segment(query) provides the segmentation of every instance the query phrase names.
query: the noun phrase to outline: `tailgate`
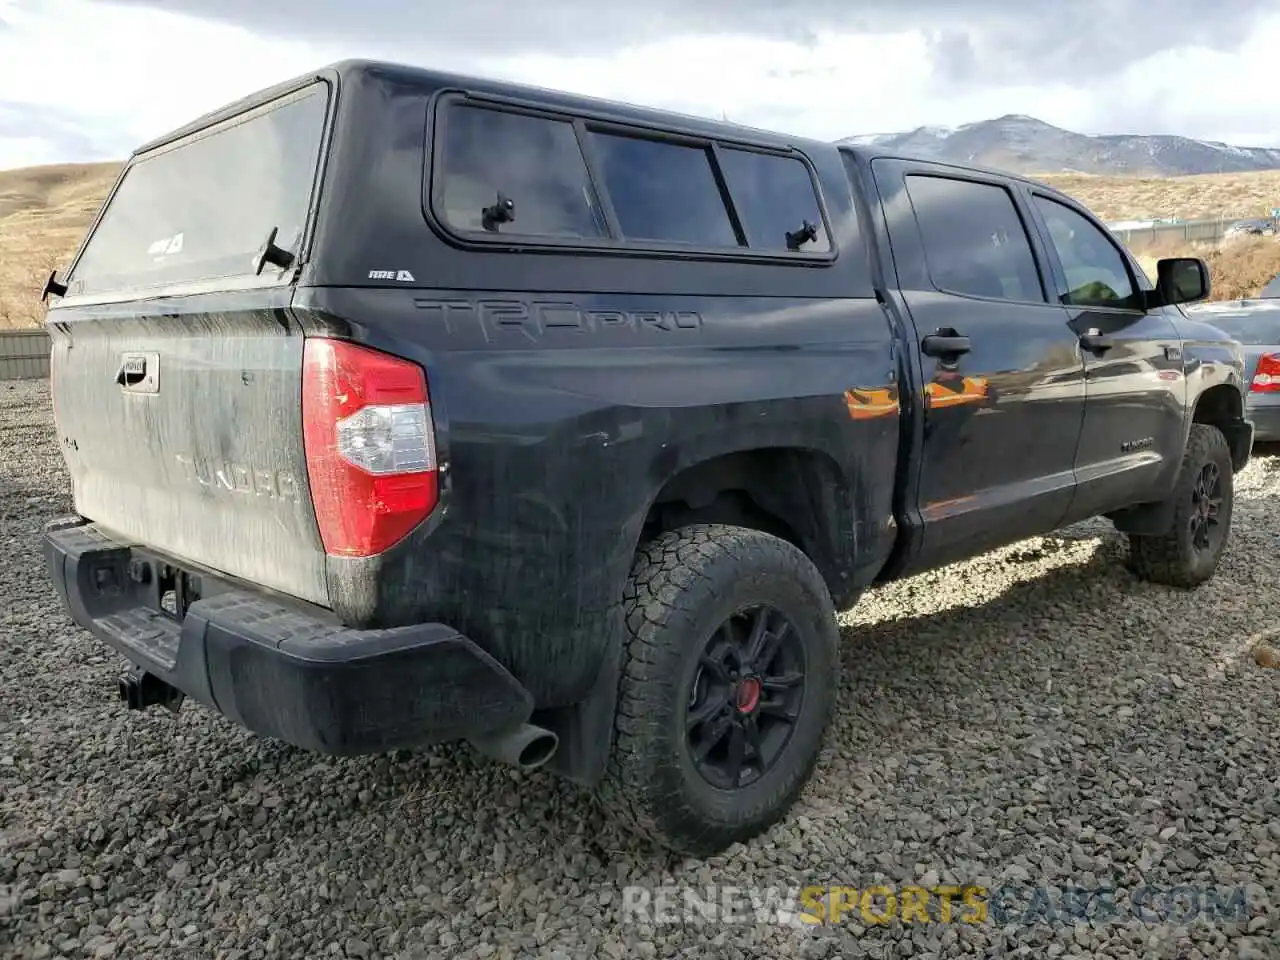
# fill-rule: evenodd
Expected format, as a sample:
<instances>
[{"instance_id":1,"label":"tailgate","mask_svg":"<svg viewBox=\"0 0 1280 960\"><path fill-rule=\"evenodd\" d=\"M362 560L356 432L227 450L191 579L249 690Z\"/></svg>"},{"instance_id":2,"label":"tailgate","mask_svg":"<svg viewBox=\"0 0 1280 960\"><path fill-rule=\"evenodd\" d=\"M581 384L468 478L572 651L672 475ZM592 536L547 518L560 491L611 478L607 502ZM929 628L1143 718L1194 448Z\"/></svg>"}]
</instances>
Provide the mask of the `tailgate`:
<instances>
[{"instance_id":1,"label":"tailgate","mask_svg":"<svg viewBox=\"0 0 1280 960\"><path fill-rule=\"evenodd\" d=\"M72 480L76 511L131 541L185 560L320 604L327 604L325 559L309 494L301 422L302 335L288 333L269 312L247 310L162 317L76 320L53 332L52 391L61 444Z\"/></svg>"},{"instance_id":2,"label":"tailgate","mask_svg":"<svg viewBox=\"0 0 1280 960\"><path fill-rule=\"evenodd\" d=\"M130 160L67 277L67 295L47 316L53 343L52 387L55 415L79 513L121 537L183 560L318 603L326 603L325 559L310 498L302 426L303 335L288 317L294 266L302 259L327 129L329 87L310 80L292 91L149 148Z\"/></svg>"}]
</instances>

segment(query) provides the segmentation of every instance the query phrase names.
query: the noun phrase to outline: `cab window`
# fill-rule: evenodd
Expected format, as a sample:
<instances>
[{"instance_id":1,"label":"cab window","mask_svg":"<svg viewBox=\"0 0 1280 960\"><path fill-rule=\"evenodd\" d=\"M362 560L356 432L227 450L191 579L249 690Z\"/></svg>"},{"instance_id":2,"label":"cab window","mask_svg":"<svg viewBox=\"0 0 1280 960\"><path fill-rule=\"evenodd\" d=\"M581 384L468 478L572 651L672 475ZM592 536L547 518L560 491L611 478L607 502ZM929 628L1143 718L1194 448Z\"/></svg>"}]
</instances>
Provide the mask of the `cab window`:
<instances>
[{"instance_id":1,"label":"cab window","mask_svg":"<svg viewBox=\"0 0 1280 960\"><path fill-rule=\"evenodd\" d=\"M1066 277L1066 289L1059 292L1061 302L1074 306L1140 309L1140 296L1120 251L1091 221L1065 204L1037 194L1034 203L1044 220Z\"/></svg>"},{"instance_id":2,"label":"cab window","mask_svg":"<svg viewBox=\"0 0 1280 960\"><path fill-rule=\"evenodd\" d=\"M933 284L941 291L970 296L1026 302L1047 302L1027 232L1010 193L1003 186L944 176L910 174L904 179L921 234L927 267Z\"/></svg>"}]
</instances>

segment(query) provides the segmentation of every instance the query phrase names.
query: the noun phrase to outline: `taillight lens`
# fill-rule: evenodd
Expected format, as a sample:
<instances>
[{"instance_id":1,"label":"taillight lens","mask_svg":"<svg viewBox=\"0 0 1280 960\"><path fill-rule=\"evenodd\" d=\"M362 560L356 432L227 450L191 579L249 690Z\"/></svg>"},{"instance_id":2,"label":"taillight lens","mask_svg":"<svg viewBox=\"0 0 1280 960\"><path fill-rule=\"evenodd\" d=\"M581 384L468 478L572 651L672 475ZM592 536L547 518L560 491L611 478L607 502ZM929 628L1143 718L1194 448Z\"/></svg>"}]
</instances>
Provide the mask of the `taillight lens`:
<instances>
[{"instance_id":1,"label":"taillight lens","mask_svg":"<svg viewBox=\"0 0 1280 960\"><path fill-rule=\"evenodd\" d=\"M376 555L399 541L430 514L438 502L437 467L433 427L425 376L419 365L350 342L310 337L305 343L302 397L304 440L311 491L322 541L328 554L354 557Z\"/></svg>"},{"instance_id":2,"label":"taillight lens","mask_svg":"<svg viewBox=\"0 0 1280 960\"><path fill-rule=\"evenodd\" d=\"M1255 370L1251 385L1251 392L1280 392L1280 355L1268 353L1261 355Z\"/></svg>"}]
</instances>

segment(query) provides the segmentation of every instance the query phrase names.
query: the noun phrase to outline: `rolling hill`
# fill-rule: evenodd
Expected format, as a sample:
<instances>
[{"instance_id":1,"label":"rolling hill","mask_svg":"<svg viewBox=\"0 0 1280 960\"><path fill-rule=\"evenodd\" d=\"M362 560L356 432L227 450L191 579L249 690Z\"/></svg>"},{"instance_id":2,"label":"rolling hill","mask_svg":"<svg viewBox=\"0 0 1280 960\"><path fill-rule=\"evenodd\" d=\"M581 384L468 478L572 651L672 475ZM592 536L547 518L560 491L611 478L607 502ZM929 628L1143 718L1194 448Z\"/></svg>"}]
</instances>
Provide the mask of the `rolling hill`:
<instances>
[{"instance_id":1,"label":"rolling hill","mask_svg":"<svg viewBox=\"0 0 1280 960\"><path fill-rule=\"evenodd\" d=\"M97 164L69 164L0 171L0 328L35 325L43 313L38 294L51 269L63 269L96 213L120 168L116 163Z\"/></svg>"},{"instance_id":2,"label":"rolling hill","mask_svg":"<svg viewBox=\"0 0 1280 960\"><path fill-rule=\"evenodd\" d=\"M1091 136L1066 130L1029 116L1014 114L952 128L922 127L906 132L843 137L842 143L874 145L905 154L955 162L976 163L1027 174L1072 173L1143 176L1175 176L1195 174L1230 173L1280 169L1280 148L1250 148L1169 135L1113 135Z\"/></svg>"}]
</instances>

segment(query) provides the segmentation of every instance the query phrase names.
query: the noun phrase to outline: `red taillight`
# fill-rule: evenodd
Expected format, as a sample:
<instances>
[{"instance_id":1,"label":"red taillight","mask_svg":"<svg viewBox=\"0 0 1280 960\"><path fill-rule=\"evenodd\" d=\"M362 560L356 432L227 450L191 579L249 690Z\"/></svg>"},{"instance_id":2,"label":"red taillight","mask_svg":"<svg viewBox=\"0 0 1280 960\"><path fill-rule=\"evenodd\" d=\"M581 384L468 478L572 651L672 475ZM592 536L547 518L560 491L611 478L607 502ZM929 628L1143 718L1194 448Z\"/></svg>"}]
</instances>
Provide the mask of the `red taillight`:
<instances>
[{"instance_id":1,"label":"red taillight","mask_svg":"<svg viewBox=\"0 0 1280 960\"><path fill-rule=\"evenodd\" d=\"M1260 357L1254 373L1251 385L1251 392L1280 392L1280 355L1268 353L1264 353Z\"/></svg>"},{"instance_id":2,"label":"red taillight","mask_svg":"<svg viewBox=\"0 0 1280 960\"><path fill-rule=\"evenodd\" d=\"M382 552L400 540L431 513L438 501L437 468L432 420L424 372L416 364L344 341L308 338L304 347L302 400L304 440L310 486L321 537L326 553L343 556L369 556Z\"/></svg>"}]
</instances>

